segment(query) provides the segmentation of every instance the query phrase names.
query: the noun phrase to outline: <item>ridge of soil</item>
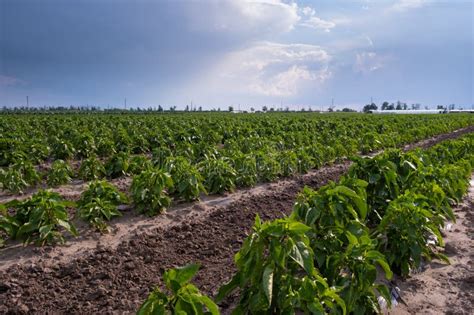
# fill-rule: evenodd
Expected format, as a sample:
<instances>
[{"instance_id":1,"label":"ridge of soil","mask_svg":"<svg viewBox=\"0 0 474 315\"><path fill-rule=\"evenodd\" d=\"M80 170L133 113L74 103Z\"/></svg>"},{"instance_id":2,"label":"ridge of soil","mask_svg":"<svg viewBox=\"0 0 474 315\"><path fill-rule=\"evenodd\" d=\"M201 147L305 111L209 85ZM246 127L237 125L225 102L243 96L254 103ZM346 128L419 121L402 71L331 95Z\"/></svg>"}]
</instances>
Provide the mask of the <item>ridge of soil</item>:
<instances>
[{"instance_id":1,"label":"ridge of soil","mask_svg":"<svg viewBox=\"0 0 474 315\"><path fill-rule=\"evenodd\" d=\"M0 313L116 313L134 313L153 287L160 284L161 273L166 269L194 262L201 264L201 269L193 281L203 292L213 295L220 285L228 280L234 271L233 257L250 231L257 212L264 221L278 218L290 213L298 192L306 185L315 189L337 179L347 171L350 165L349 160L342 163L325 167L305 175L255 187L222 197L209 197L198 203L179 206L163 216L147 219L135 216L115 224L113 233L93 239L78 240L81 245L90 243L88 247L78 247L73 250L74 242L67 246L36 248L28 247L13 250L9 248L0 251ZM446 139L455 138L466 132L459 132L433 137L413 146L431 146Z\"/></svg>"}]
</instances>

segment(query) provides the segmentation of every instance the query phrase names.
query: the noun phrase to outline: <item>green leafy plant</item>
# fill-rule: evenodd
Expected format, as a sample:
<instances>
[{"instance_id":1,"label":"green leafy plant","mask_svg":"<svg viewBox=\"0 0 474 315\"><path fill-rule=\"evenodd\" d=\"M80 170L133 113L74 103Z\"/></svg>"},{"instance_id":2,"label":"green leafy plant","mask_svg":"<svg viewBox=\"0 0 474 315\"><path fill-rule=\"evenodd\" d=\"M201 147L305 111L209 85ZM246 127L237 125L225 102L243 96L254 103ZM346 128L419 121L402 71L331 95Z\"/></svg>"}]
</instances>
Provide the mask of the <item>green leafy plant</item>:
<instances>
[{"instance_id":1,"label":"green leafy plant","mask_svg":"<svg viewBox=\"0 0 474 315\"><path fill-rule=\"evenodd\" d=\"M60 185L66 184L70 182L73 175L73 171L69 164L63 160L57 160L53 162L53 163L47 177L47 182L48 186L52 187L56 187Z\"/></svg>"},{"instance_id":2,"label":"green leafy plant","mask_svg":"<svg viewBox=\"0 0 474 315\"><path fill-rule=\"evenodd\" d=\"M166 165L166 169L171 175L173 179L174 185L170 192L171 194L175 194L177 197L182 198L187 201L199 199L201 192L207 192L203 185L203 178L196 167L190 164L186 159L182 157L177 158L168 158Z\"/></svg>"},{"instance_id":3,"label":"green leafy plant","mask_svg":"<svg viewBox=\"0 0 474 315\"><path fill-rule=\"evenodd\" d=\"M51 153L53 158L56 159L60 159L65 160L69 159L73 157L76 151L73 146L69 141L54 136L50 142L51 144Z\"/></svg>"},{"instance_id":4,"label":"green leafy plant","mask_svg":"<svg viewBox=\"0 0 474 315\"><path fill-rule=\"evenodd\" d=\"M368 133L361 137L360 142L360 151L364 154L368 153L374 150L381 148L383 144L382 143L379 138L378 134L374 132L370 133Z\"/></svg>"},{"instance_id":5,"label":"green leafy plant","mask_svg":"<svg viewBox=\"0 0 474 315\"><path fill-rule=\"evenodd\" d=\"M311 241L316 244L315 249L316 252L325 251L327 259L325 262L327 268L322 273L328 280L329 284L341 288L340 295L345 302L348 313L360 314L379 313L381 310L377 300L377 296L382 295L389 304L391 300L389 291L385 285L377 282L377 267L381 267L384 272L387 279L392 279L392 272L383 254L376 250L376 241L371 238L365 229L356 222L351 222L345 231L338 229L329 229L325 232L336 235L339 242L338 246L331 246L327 249L324 244L324 238L321 237Z\"/></svg>"},{"instance_id":6,"label":"green leafy plant","mask_svg":"<svg viewBox=\"0 0 474 315\"><path fill-rule=\"evenodd\" d=\"M67 211L67 207L73 205L63 200L59 194L48 191L40 190L29 199L22 201L15 200L6 204L5 207L11 209L16 213L12 216L5 214L0 217L0 228L7 232L10 237L14 239L22 239L26 244L34 241L38 244L42 245L49 243L64 242L63 230L68 232L76 237L77 232L73 224L69 221L69 217Z\"/></svg>"},{"instance_id":7,"label":"green leafy plant","mask_svg":"<svg viewBox=\"0 0 474 315\"><path fill-rule=\"evenodd\" d=\"M160 146L152 150L152 160L154 165L159 168L164 168L166 164L166 162L168 158L173 156L173 152L167 147Z\"/></svg>"},{"instance_id":8,"label":"green leafy plant","mask_svg":"<svg viewBox=\"0 0 474 315\"><path fill-rule=\"evenodd\" d=\"M203 315L205 314L218 315L219 311L217 305L207 296L200 293L199 289L189 282L199 270L199 265L192 264L179 268L172 269L165 271L163 277L164 283L169 293L168 295L162 291L157 286L150 294L137 312L137 315L162 314L164 315L169 314L188 314Z\"/></svg>"},{"instance_id":9,"label":"green leafy plant","mask_svg":"<svg viewBox=\"0 0 474 315\"><path fill-rule=\"evenodd\" d=\"M264 182L270 182L278 178L278 177L281 172L281 168L280 164L275 157L275 154L271 154L261 151L256 154L256 165L258 177L259 181Z\"/></svg>"},{"instance_id":10,"label":"green leafy plant","mask_svg":"<svg viewBox=\"0 0 474 315\"><path fill-rule=\"evenodd\" d=\"M77 202L80 217L87 221L101 232L106 232L108 228L106 221L110 221L114 217L120 216L122 215L117 206L121 204L127 203L127 199L125 195L119 192L115 186L104 181L95 181L90 183L87 189L81 195L81 199Z\"/></svg>"},{"instance_id":11,"label":"green leafy plant","mask_svg":"<svg viewBox=\"0 0 474 315\"><path fill-rule=\"evenodd\" d=\"M37 143L33 142L29 144L28 143L27 148L28 156L31 161L36 164L40 163L47 159L49 155L51 150L49 146L45 143Z\"/></svg>"},{"instance_id":12,"label":"green leafy plant","mask_svg":"<svg viewBox=\"0 0 474 315\"><path fill-rule=\"evenodd\" d=\"M23 177L23 174L17 169L11 167L6 170L0 168L0 181L2 190L11 192L12 193L18 193L22 194L24 190L28 187L28 184Z\"/></svg>"},{"instance_id":13,"label":"green leafy plant","mask_svg":"<svg viewBox=\"0 0 474 315\"><path fill-rule=\"evenodd\" d=\"M96 156L92 156L82 161L78 173L80 178L84 180L96 180L102 178L106 173L106 171L104 167L100 161L98 160Z\"/></svg>"},{"instance_id":14,"label":"green leafy plant","mask_svg":"<svg viewBox=\"0 0 474 315\"><path fill-rule=\"evenodd\" d=\"M73 143L75 150L76 157L81 158L85 158L90 157L96 154L97 149L96 148L95 140L91 133L89 132L83 132L79 134L75 134L73 138Z\"/></svg>"},{"instance_id":15,"label":"green leafy plant","mask_svg":"<svg viewBox=\"0 0 474 315\"><path fill-rule=\"evenodd\" d=\"M7 168L7 170L0 170L0 181L2 185L2 190L7 190L13 193L23 193L26 188L39 182L41 178L39 174L31 162L27 160L19 160L14 164Z\"/></svg>"},{"instance_id":16,"label":"green leafy plant","mask_svg":"<svg viewBox=\"0 0 474 315\"><path fill-rule=\"evenodd\" d=\"M112 138L111 140L111 136L102 135L102 137L98 138L97 141L97 154L101 157L107 157L112 155L116 153L115 143L114 142Z\"/></svg>"},{"instance_id":17,"label":"green leafy plant","mask_svg":"<svg viewBox=\"0 0 474 315\"><path fill-rule=\"evenodd\" d=\"M313 158L310 156L305 148L301 148L296 151L297 159L297 169L298 173L302 174L306 173L312 168L313 168L315 163Z\"/></svg>"},{"instance_id":18,"label":"green leafy plant","mask_svg":"<svg viewBox=\"0 0 474 315\"><path fill-rule=\"evenodd\" d=\"M376 230L379 241L379 250L384 253L392 269L403 276L407 276L411 269L419 268L422 257L429 260L434 256L444 261L449 263L449 260L442 254L436 251L433 245L428 244L428 240L430 236L434 236L437 240L440 246L443 246L443 240L439 228L442 223L442 217L437 216L429 209L431 208L429 198L422 195L416 194L408 191L389 204L385 215Z\"/></svg>"},{"instance_id":19,"label":"green leafy plant","mask_svg":"<svg viewBox=\"0 0 474 315\"><path fill-rule=\"evenodd\" d=\"M119 152L131 152L132 140L129 134L122 124L119 124L116 128L114 135L115 147L118 153Z\"/></svg>"},{"instance_id":20,"label":"green leafy plant","mask_svg":"<svg viewBox=\"0 0 474 315\"><path fill-rule=\"evenodd\" d=\"M365 181L368 183L366 189L368 198L367 202L369 207L368 220L369 226L374 226L378 224L384 215L384 212L389 202L397 198L400 193L400 184L397 175L397 165L385 156L379 156L372 158L354 158L355 162L349 170L349 176L356 179L360 179Z\"/></svg>"},{"instance_id":21,"label":"green leafy plant","mask_svg":"<svg viewBox=\"0 0 474 315\"><path fill-rule=\"evenodd\" d=\"M345 303L338 295L336 289L330 287L314 265L314 256L307 233L311 228L302 223L290 218L280 219L270 222L262 223L257 215L252 234L247 237L242 247L235 257L235 261L238 270L229 283L220 288L217 298L218 302L240 287L240 302L232 314L293 314L298 311L305 313L324 313L330 311L346 313Z\"/></svg>"},{"instance_id":22,"label":"green leafy plant","mask_svg":"<svg viewBox=\"0 0 474 315\"><path fill-rule=\"evenodd\" d=\"M310 240L311 247L316 254L315 259L320 272L327 280L329 285L341 288L340 295L345 301L347 312L362 314L380 311L377 301L377 295L382 295L390 302L389 294L386 287L376 283L377 266L381 266L385 272L387 278L391 278L392 273L383 255L377 251L376 242L370 238L368 229L364 224L367 212L367 198L365 190L368 184L364 181L346 177L341 179L340 183L331 183L322 187L317 192L306 187L298 198L292 213L292 218L303 221L312 228L307 234Z\"/></svg>"},{"instance_id":23,"label":"green leafy plant","mask_svg":"<svg viewBox=\"0 0 474 315\"><path fill-rule=\"evenodd\" d=\"M0 139L0 167L5 167L13 164L16 160L21 159L25 159L27 156L24 151L20 147L20 141L17 139L8 139L2 136Z\"/></svg>"},{"instance_id":24,"label":"green leafy plant","mask_svg":"<svg viewBox=\"0 0 474 315\"><path fill-rule=\"evenodd\" d=\"M226 159L211 159L203 162L202 169L202 173L205 179L204 185L209 194L221 194L227 191L233 191L235 187L235 182L237 175L235 171Z\"/></svg>"},{"instance_id":25,"label":"green leafy plant","mask_svg":"<svg viewBox=\"0 0 474 315\"><path fill-rule=\"evenodd\" d=\"M257 172L256 159L254 155L241 153L235 155L234 166L237 175L236 180L236 185L239 187L250 187L256 185L258 177L257 176Z\"/></svg>"},{"instance_id":26,"label":"green leafy plant","mask_svg":"<svg viewBox=\"0 0 474 315\"><path fill-rule=\"evenodd\" d=\"M469 178L472 171L472 167L469 162L461 160L452 165L443 165L435 169L434 175L432 179L439 185L449 198L457 203L461 201L469 186L469 182L467 179Z\"/></svg>"},{"instance_id":27,"label":"green leafy plant","mask_svg":"<svg viewBox=\"0 0 474 315\"><path fill-rule=\"evenodd\" d=\"M168 196L168 190L173 189L173 182L170 175L162 170L154 168L152 169L146 170L134 177L130 188L133 201L138 211L145 213L151 216L162 212L171 204L171 200Z\"/></svg>"},{"instance_id":28,"label":"green leafy plant","mask_svg":"<svg viewBox=\"0 0 474 315\"><path fill-rule=\"evenodd\" d=\"M291 151L283 151L279 154L278 158L280 163L281 174L285 177L295 174L298 170L298 158L295 152Z\"/></svg>"},{"instance_id":29,"label":"green leafy plant","mask_svg":"<svg viewBox=\"0 0 474 315\"><path fill-rule=\"evenodd\" d=\"M314 226L318 229L323 229L329 227L344 227L349 221L356 220L365 221L368 212L367 203L367 194L366 192L367 182L358 179L348 178L343 178L340 183L331 182L316 191L306 187L299 196L296 202L292 213L292 217L300 220L304 223L310 226Z\"/></svg>"},{"instance_id":30,"label":"green leafy plant","mask_svg":"<svg viewBox=\"0 0 474 315\"><path fill-rule=\"evenodd\" d=\"M117 178L119 177L128 175L129 168L130 164L130 155L126 152L120 152L116 154L115 154L109 159L105 165L105 168L107 177L113 178Z\"/></svg>"},{"instance_id":31,"label":"green leafy plant","mask_svg":"<svg viewBox=\"0 0 474 315\"><path fill-rule=\"evenodd\" d=\"M136 175L147 169L149 169L153 167L153 165L150 159L149 160L146 156L140 155L134 155L130 160L128 171L131 174Z\"/></svg>"}]
</instances>

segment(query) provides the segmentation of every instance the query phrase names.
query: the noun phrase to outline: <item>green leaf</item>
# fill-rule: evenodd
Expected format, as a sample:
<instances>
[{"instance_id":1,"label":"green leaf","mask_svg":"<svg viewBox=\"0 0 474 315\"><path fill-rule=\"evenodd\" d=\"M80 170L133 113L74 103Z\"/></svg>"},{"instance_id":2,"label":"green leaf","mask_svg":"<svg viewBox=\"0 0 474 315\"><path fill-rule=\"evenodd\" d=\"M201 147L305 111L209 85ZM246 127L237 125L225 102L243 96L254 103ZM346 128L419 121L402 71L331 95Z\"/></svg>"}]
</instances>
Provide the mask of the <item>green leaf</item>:
<instances>
[{"instance_id":1,"label":"green leaf","mask_svg":"<svg viewBox=\"0 0 474 315\"><path fill-rule=\"evenodd\" d=\"M177 281L180 285L182 285L190 281L198 271L200 266L197 264L190 264L183 267L178 268L174 269L176 270L176 274L173 280Z\"/></svg>"},{"instance_id":2,"label":"green leaf","mask_svg":"<svg viewBox=\"0 0 474 315\"><path fill-rule=\"evenodd\" d=\"M272 303L273 281L274 265L270 264L265 267L262 278L262 284L265 295L267 297L268 303L270 306Z\"/></svg>"},{"instance_id":3,"label":"green leaf","mask_svg":"<svg viewBox=\"0 0 474 315\"><path fill-rule=\"evenodd\" d=\"M220 313L218 307L209 297L202 295L199 296L199 301L206 306L210 313L210 314L215 315L219 315Z\"/></svg>"},{"instance_id":4,"label":"green leaf","mask_svg":"<svg viewBox=\"0 0 474 315\"><path fill-rule=\"evenodd\" d=\"M312 229L311 228L304 224L299 222L290 222L288 226L289 231L290 231L294 232L298 234L302 234L307 232Z\"/></svg>"}]
</instances>

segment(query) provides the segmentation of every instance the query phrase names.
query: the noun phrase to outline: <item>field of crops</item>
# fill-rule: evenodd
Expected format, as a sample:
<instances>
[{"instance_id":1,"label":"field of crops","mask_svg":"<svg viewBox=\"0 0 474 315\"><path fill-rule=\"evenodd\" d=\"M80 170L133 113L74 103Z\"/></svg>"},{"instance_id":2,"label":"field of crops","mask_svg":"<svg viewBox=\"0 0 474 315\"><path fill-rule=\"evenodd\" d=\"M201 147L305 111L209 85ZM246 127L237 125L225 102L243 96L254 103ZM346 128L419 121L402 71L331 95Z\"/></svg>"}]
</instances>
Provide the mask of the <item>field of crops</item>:
<instances>
[{"instance_id":1,"label":"field of crops","mask_svg":"<svg viewBox=\"0 0 474 315\"><path fill-rule=\"evenodd\" d=\"M453 208L464 198L474 166L474 115L436 115L380 116L353 114L278 113L264 114L198 113L153 114L107 113L0 114L0 247L0 261L5 267L0 272L0 312L117 312L149 314L200 314L204 313L269 314L373 313L394 300L389 280L394 276L404 279L431 258L446 262L441 232L447 221L455 221ZM61 243L78 248L92 239L96 244L69 254L63 254ZM420 148L408 151L396 149L414 143ZM54 298L47 299L47 287L55 288ZM118 227L133 223L136 229L127 229Z\"/></svg>"}]
</instances>

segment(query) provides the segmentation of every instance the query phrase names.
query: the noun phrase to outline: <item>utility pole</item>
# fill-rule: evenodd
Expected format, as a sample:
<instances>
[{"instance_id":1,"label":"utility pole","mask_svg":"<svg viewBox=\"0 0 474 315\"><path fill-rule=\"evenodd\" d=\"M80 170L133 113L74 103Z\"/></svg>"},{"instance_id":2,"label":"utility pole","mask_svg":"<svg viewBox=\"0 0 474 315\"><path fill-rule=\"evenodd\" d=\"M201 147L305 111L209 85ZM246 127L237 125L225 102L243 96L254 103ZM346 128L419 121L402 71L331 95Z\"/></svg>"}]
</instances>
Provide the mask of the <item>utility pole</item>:
<instances>
[{"instance_id":1,"label":"utility pole","mask_svg":"<svg viewBox=\"0 0 474 315\"><path fill-rule=\"evenodd\" d=\"M29 96L26 96L26 106L28 110L29 107Z\"/></svg>"},{"instance_id":2,"label":"utility pole","mask_svg":"<svg viewBox=\"0 0 474 315\"><path fill-rule=\"evenodd\" d=\"M127 100L125 97L124 102L125 110L127 110Z\"/></svg>"}]
</instances>

